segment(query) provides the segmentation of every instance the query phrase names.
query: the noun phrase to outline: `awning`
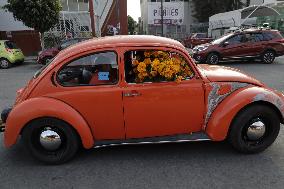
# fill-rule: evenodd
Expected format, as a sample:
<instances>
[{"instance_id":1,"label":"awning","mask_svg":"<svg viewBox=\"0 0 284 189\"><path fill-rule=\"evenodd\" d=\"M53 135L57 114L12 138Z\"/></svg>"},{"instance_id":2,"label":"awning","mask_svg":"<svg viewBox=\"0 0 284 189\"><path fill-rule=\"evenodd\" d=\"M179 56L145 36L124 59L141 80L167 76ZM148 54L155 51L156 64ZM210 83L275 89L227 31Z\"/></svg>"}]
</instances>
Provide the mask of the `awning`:
<instances>
[{"instance_id":1,"label":"awning","mask_svg":"<svg viewBox=\"0 0 284 189\"><path fill-rule=\"evenodd\" d=\"M275 9L271 7L263 5L259 5L261 6L253 6L247 7L245 8L240 10L241 12L241 18L243 19L255 17L266 16L276 16L281 14Z\"/></svg>"}]
</instances>

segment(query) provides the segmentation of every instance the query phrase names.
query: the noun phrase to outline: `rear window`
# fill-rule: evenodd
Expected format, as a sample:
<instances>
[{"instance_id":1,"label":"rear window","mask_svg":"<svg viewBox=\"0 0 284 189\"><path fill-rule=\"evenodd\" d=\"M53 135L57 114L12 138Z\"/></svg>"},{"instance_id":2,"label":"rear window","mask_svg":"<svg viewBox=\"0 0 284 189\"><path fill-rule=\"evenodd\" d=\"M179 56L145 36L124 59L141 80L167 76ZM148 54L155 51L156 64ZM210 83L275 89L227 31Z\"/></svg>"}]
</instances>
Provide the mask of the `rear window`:
<instances>
[{"instance_id":1,"label":"rear window","mask_svg":"<svg viewBox=\"0 0 284 189\"><path fill-rule=\"evenodd\" d=\"M14 42L10 41L5 41L5 48L12 49L18 49L18 48Z\"/></svg>"},{"instance_id":2,"label":"rear window","mask_svg":"<svg viewBox=\"0 0 284 189\"><path fill-rule=\"evenodd\" d=\"M263 32L263 37L264 41L267 41L275 39L282 39L283 38L281 34L278 32Z\"/></svg>"},{"instance_id":3,"label":"rear window","mask_svg":"<svg viewBox=\"0 0 284 189\"><path fill-rule=\"evenodd\" d=\"M196 38L207 38L207 34L203 33L205 34L202 33L200 33L196 35Z\"/></svg>"}]
</instances>

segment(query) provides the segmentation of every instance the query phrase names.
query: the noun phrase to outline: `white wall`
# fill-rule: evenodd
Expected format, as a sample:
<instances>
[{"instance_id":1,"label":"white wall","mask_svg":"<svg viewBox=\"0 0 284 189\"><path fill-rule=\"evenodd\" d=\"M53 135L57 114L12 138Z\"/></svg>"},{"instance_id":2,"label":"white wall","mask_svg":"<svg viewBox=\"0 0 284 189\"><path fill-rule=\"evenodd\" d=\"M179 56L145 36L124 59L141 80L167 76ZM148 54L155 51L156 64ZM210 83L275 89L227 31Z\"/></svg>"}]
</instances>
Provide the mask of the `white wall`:
<instances>
[{"instance_id":1,"label":"white wall","mask_svg":"<svg viewBox=\"0 0 284 189\"><path fill-rule=\"evenodd\" d=\"M28 30L32 30L31 28L27 27L20 21L16 21L14 18L12 13L8 12L7 12L1 8L0 9L0 31L15 31ZM0 0L0 7L4 6L7 2L7 0Z\"/></svg>"}]
</instances>

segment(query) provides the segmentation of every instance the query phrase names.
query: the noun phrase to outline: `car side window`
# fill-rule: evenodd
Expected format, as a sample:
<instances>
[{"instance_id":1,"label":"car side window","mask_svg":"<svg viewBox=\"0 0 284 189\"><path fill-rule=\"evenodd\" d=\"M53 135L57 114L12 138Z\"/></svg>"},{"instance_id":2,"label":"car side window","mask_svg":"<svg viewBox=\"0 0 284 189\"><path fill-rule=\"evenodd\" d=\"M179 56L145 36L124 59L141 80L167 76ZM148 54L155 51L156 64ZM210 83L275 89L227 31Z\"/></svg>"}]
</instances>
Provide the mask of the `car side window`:
<instances>
[{"instance_id":1,"label":"car side window","mask_svg":"<svg viewBox=\"0 0 284 189\"><path fill-rule=\"evenodd\" d=\"M60 84L64 86L81 86L112 85L118 83L118 73L117 54L114 52L102 52L100 53L92 54L87 56L81 57L63 66L58 73L57 79Z\"/></svg>"},{"instance_id":2,"label":"car side window","mask_svg":"<svg viewBox=\"0 0 284 189\"><path fill-rule=\"evenodd\" d=\"M259 42L264 41L264 38L262 34L260 33L252 33L250 34L246 34L249 41L252 42Z\"/></svg>"},{"instance_id":3,"label":"car side window","mask_svg":"<svg viewBox=\"0 0 284 189\"><path fill-rule=\"evenodd\" d=\"M129 51L125 53L125 79L127 83L133 83L154 82L158 82L173 81L180 82L183 80L189 80L193 78L195 74L189 64L183 56L175 52L164 51L156 50L139 50L137 51Z\"/></svg>"},{"instance_id":4,"label":"car side window","mask_svg":"<svg viewBox=\"0 0 284 189\"><path fill-rule=\"evenodd\" d=\"M245 35L241 34L237 34L239 35L236 35L228 39L227 41L229 44L230 45L240 44L241 43L246 42L246 38Z\"/></svg>"}]
</instances>

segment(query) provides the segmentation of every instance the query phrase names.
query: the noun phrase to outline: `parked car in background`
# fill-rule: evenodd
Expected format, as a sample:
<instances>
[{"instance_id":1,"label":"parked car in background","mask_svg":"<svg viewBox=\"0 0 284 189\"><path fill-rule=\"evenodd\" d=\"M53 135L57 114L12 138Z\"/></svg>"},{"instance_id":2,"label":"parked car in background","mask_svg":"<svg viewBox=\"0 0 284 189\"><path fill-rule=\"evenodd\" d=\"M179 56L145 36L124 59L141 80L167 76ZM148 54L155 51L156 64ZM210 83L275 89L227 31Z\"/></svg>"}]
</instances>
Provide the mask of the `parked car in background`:
<instances>
[{"instance_id":1,"label":"parked car in background","mask_svg":"<svg viewBox=\"0 0 284 189\"><path fill-rule=\"evenodd\" d=\"M208 37L206 33L195 33L193 34L184 40L184 45L189 48L192 48L198 45L199 45L211 42L213 39L209 37Z\"/></svg>"},{"instance_id":2,"label":"parked car in background","mask_svg":"<svg viewBox=\"0 0 284 189\"><path fill-rule=\"evenodd\" d=\"M284 39L278 30L247 29L227 34L209 43L197 46L193 49L192 54L194 59L201 63L217 64L221 61L230 60L250 60L259 59L263 62L269 64L274 62L275 57L284 55Z\"/></svg>"},{"instance_id":3,"label":"parked car in background","mask_svg":"<svg viewBox=\"0 0 284 189\"><path fill-rule=\"evenodd\" d=\"M46 49L40 52L39 53L37 61L38 64L42 64L44 65L48 63L52 59L62 50L70 46L85 40L91 39L89 38L74 38L72 39L68 39L61 42L58 46L48 49Z\"/></svg>"},{"instance_id":4,"label":"parked car in background","mask_svg":"<svg viewBox=\"0 0 284 189\"><path fill-rule=\"evenodd\" d=\"M46 163L57 164L70 160L81 146L86 149L116 145L196 141L202 141L206 140L219 141L228 140L234 148L243 153L255 153L263 151L273 143L278 135L280 127L280 122L284 124L284 95L267 87L261 82L234 69L224 67L195 64L182 44L172 39L152 36L116 36L86 41L60 52L50 64L36 73L27 86L18 91L15 103L11 109L4 110L1 117L5 125L0 131L4 131L4 142L6 147L12 147L20 137L24 143L34 157Z\"/></svg>"},{"instance_id":5,"label":"parked car in background","mask_svg":"<svg viewBox=\"0 0 284 189\"><path fill-rule=\"evenodd\" d=\"M14 42L7 40L0 40L0 68L5 69L6 69L12 66L13 64L18 63L23 63L25 58L25 57L22 51L17 46Z\"/></svg>"}]
</instances>

